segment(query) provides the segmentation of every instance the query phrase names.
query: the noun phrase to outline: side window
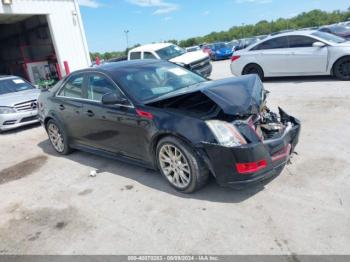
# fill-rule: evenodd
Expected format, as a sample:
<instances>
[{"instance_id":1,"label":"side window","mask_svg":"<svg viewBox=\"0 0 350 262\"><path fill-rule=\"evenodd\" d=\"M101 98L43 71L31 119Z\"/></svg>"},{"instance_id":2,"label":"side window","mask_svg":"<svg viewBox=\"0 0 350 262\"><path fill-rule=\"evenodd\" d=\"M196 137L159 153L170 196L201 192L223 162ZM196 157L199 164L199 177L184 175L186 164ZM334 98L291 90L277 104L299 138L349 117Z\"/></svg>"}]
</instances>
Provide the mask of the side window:
<instances>
[{"instance_id":1,"label":"side window","mask_svg":"<svg viewBox=\"0 0 350 262\"><path fill-rule=\"evenodd\" d=\"M75 76L70 77L68 81L60 91L58 95L61 96L72 98L82 98L83 96L83 91L82 93L83 87L84 75L80 74Z\"/></svg>"},{"instance_id":2,"label":"side window","mask_svg":"<svg viewBox=\"0 0 350 262\"><path fill-rule=\"evenodd\" d=\"M141 59L141 52L132 52L130 55L130 60L134 60Z\"/></svg>"},{"instance_id":3,"label":"side window","mask_svg":"<svg viewBox=\"0 0 350 262\"><path fill-rule=\"evenodd\" d=\"M290 36L288 37L289 43L290 48L295 48L308 47L312 47L313 43L317 42L318 41L314 39L309 37L303 36Z\"/></svg>"},{"instance_id":4,"label":"side window","mask_svg":"<svg viewBox=\"0 0 350 262\"><path fill-rule=\"evenodd\" d=\"M88 77L87 85L87 89L88 99L91 100L99 102L102 100L103 95L110 93L116 93L120 95L122 95L122 94L118 88L108 79L103 76L96 74L90 74Z\"/></svg>"},{"instance_id":5,"label":"side window","mask_svg":"<svg viewBox=\"0 0 350 262\"><path fill-rule=\"evenodd\" d=\"M156 58L152 53L148 52L144 52L144 59L156 59Z\"/></svg>"},{"instance_id":6,"label":"side window","mask_svg":"<svg viewBox=\"0 0 350 262\"><path fill-rule=\"evenodd\" d=\"M288 48L288 38L286 37L279 37L277 38L273 38L275 39L268 40L258 45L254 48L251 50L264 50L273 49L284 48Z\"/></svg>"}]
</instances>

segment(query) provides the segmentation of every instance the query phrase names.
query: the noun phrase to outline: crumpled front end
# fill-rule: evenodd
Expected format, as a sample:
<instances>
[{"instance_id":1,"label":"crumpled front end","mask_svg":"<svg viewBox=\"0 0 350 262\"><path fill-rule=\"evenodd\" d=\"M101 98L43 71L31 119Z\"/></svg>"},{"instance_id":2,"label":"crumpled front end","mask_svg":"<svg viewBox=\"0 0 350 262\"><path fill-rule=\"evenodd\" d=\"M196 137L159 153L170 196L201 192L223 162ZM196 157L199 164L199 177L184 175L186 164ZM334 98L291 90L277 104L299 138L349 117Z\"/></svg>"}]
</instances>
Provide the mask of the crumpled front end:
<instances>
[{"instance_id":1,"label":"crumpled front end","mask_svg":"<svg viewBox=\"0 0 350 262\"><path fill-rule=\"evenodd\" d=\"M272 113L273 117L278 117L278 122L273 123L271 119L262 121L254 125L252 119L233 123L249 143L239 146L231 147L223 146L219 144L203 142L201 146L204 151L204 158L209 168L219 184L223 186L239 187L256 182L262 181L280 174L285 166L288 162L298 142L301 127L300 121L289 115L280 109L279 115Z\"/></svg>"}]
</instances>

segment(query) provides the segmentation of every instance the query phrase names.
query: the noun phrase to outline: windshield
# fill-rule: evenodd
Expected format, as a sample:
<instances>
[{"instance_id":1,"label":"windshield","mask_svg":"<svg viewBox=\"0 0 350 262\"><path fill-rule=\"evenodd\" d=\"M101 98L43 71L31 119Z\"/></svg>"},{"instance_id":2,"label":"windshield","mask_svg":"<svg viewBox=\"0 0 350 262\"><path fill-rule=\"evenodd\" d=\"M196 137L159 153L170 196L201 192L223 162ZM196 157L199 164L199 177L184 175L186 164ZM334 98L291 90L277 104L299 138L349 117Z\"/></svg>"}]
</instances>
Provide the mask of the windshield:
<instances>
[{"instance_id":1,"label":"windshield","mask_svg":"<svg viewBox=\"0 0 350 262\"><path fill-rule=\"evenodd\" d=\"M19 78L12 78L10 79L5 79L1 80L0 78L0 95L17 92L29 90L34 88L33 86L23 80Z\"/></svg>"},{"instance_id":2,"label":"windshield","mask_svg":"<svg viewBox=\"0 0 350 262\"><path fill-rule=\"evenodd\" d=\"M350 28L341 26L334 26L330 28L332 32L340 34L345 34L350 33Z\"/></svg>"},{"instance_id":3,"label":"windshield","mask_svg":"<svg viewBox=\"0 0 350 262\"><path fill-rule=\"evenodd\" d=\"M176 57L177 57L182 55L187 52L183 49L175 45L171 45L171 46L166 47L157 51L156 52L161 59L165 60L169 60Z\"/></svg>"},{"instance_id":4,"label":"windshield","mask_svg":"<svg viewBox=\"0 0 350 262\"><path fill-rule=\"evenodd\" d=\"M189 47L191 48L187 48L187 52L192 52L200 50L200 47Z\"/></svg>"},{"instance_id":5,"label":"windshield","mask_svg":"<svg viewBox=\"0 0 350 262\"><path fill-rule=\"evenodd\" d=\"M157 62L158 63L151 63L132 68L124 68L116 72L116 80L123 88L125 92L139 102L143 102L157 98L199 83L207 81L206 79L182 67L166 62L161 63Z\"/></svg>"},{"instance_id":6,"label":"windshield","mask_svg":"<svg viewBox=\"0 0 350 262\"><path fill-rule=\"evenodd\" d=\"M329 42L336 43L342 43L347 41L344 38L327 33L319 31L317 31L311 34L322 39Z\"/></svg>"}]
</instances>

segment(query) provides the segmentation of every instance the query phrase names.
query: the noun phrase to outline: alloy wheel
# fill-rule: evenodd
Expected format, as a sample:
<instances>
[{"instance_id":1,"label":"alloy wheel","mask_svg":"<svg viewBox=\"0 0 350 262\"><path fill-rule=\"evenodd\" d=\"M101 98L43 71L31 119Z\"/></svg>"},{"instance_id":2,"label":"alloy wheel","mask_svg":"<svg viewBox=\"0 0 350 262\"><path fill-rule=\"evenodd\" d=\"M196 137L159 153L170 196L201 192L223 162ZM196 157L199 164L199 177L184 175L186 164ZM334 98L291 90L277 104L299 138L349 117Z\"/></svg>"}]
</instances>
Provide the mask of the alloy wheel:
<instances>
[{"instance_id":1,"label":"alloy wheel","mask_svg":"<svg viewBox=\"0 0 350 262\"><path fill-rule=\"evenodd\" d=\"M191 170L188 162L186 158L182 152L175 146L170 144L164 144L161 148L159 152L159 161L162 171L169 181L172 184L176 187L181 188L186 188L190 184L191 180Z\"/></svg>"},{"instance_id":2,"label":"alloy wheel","mask_svg":"<svg viewBox=\"0 0 350 262\"><path fill-rule=\"evenodd\" d=\"M61 153L64 151L65 146L63 137L59 129L54 123L50 123L48 127L48 132L49 138L55 150Z\"/></svg>"}]
</instances>

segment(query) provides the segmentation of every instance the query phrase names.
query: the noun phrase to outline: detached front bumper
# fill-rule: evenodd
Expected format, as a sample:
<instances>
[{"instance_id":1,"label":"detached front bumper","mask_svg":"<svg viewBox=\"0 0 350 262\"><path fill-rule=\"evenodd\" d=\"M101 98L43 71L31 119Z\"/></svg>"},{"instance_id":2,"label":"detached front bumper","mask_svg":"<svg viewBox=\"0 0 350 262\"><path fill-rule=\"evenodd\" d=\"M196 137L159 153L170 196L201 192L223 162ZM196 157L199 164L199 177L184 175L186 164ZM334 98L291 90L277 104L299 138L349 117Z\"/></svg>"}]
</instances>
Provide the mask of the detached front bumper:
<instances>
[{"instance_id":1,"label":"detached front bumper","mask_svg":"<svg viewBox=\"0 0 350 262\"><path fill-rule=\"evenodd\" d=\"M28 111L15 113L7 114L0 114L0 131L4 131L14 129L23 126L39 122L38 115L38 111L36 110L31 110L33 111Z\"/></svg>"},{"instance_id":2,"label":"detached front bumper","mask_svg":"<svg viewBox=\"0 0 350 262\"><path fill-rule=\"evenodd\" d=\"M243 146L230 148L215 144L202 143L202 148L204 148L205 154L204 158L209 168L215 177L218 183L222 186L226 186L239 188L246 185L262 181L278 175L280 174L287 163L298 142L301 126L300 121L290 116L286 115L293 124L293 127L279 138L256 143L248 144ZM264 167L258 168L256 172L246 173L243 174L238 171L237 164L242 163L258 163L263 161Z\"/></svg>"}]
</instances>

